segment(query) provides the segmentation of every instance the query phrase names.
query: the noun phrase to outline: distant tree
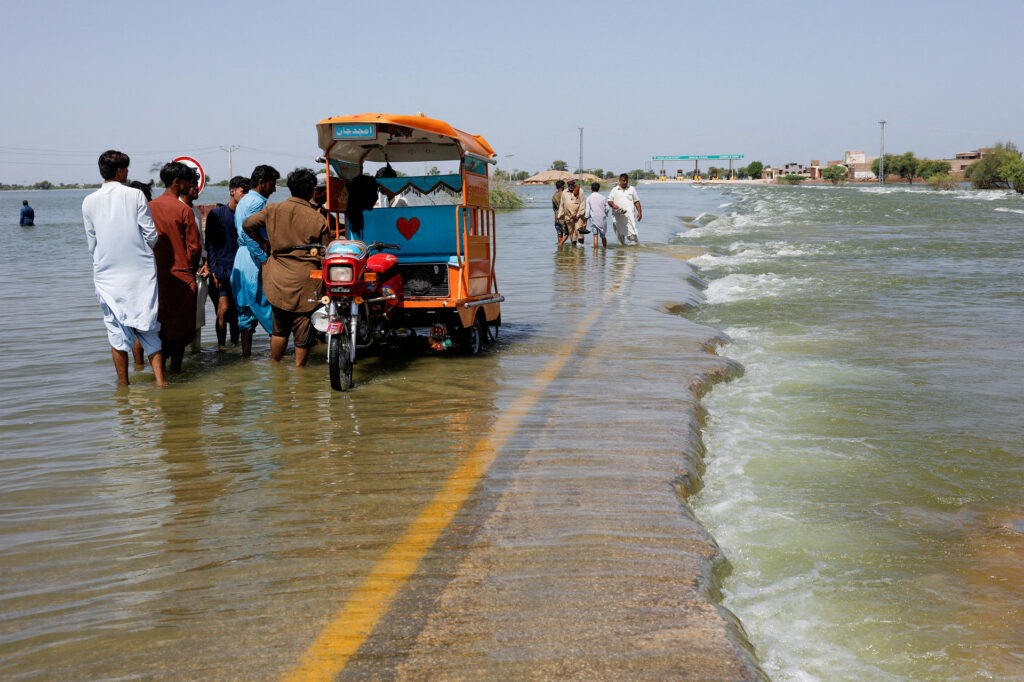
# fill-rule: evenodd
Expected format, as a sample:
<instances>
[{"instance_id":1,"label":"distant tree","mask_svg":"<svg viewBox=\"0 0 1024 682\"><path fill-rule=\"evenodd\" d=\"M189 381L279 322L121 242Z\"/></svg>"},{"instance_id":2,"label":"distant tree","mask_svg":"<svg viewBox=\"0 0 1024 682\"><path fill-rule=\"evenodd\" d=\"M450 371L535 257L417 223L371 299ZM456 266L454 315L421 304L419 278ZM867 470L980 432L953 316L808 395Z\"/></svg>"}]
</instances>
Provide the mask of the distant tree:
<instances>
[{"instance_id":1,"label":"distant tree","mask_svg":"<svg viewBox=\"0 0 1024 682\"><path fill-rule=\"evenodd\" d=\"M1024 161L1020 157L1015 159L1009 159L1004 162L1000 168L1002 174L1013 189L1020 194L1024 194Z\"/></svg>"},{"instance_id":2,"label":"distant tree","mask_svg":"<svg viewBox=\"0 0 1024 682\"><path fill-rule=\"evenodd\" d=\"M513 179L518 182L522 181L527 179L530 175L527 171L523 170L521 171L516 171L513 175Z\"/></svg>"},{"instance_id":3,"label":"distant tree","mask_svg":"<svg viewBox=\"0 0 1024 682\"><path fill-rule=\"evenodd\" d=\"M754 178L760 178L764 169L764 164L759 161L752 161L746 168L746 172L749 177Z\"/></svg>"},{"instance_id":4,"label":"distant tree","mask_svg":"<svg viewBox=\"0 0 1024 682\"><path fill-rule=\"evenodd\" d=\"M33 187L34 189L47 190L54 188L54 186L51 182L47 180L43 180L34 184Z\"/></svg>"},{"instance_id":5,"label":"distant tree","mask_svg":"<svg viewBox=\"0 0 1024 682\"><path fill-rule=\"evenodd\" d=\"M895 161L896 157L891 154L884 154L884 171L887 176L891 174L898 174L895 169L896 163ZM879 173L879 159L876 158L872 163L871 168L872 173L877 177Z\"/></svg>"},{"instance_id":6,"label":"distant tree","mask_svg":"<svg viewBox=\"0 0 1024 682\"><path fill-rule=\"evenodd\" d=\"M912 184L913 178L917 173L917 169L919 161L915 156L913 152L909 151L895 158L897 165L895 172L902 178L907 180L908 184Z\"/></svg>"},{"instance_id":7,"label":"distant tree","mask_svg":"<svg viewBox=\"0 0 1024 682\"><path fill-rule=\"evenodd\" d=\"M1011 182L1003 171L1004 166L1013 169L1012 165L1007 166L1011 161L1020 160L1021 155L1016 146L1011 142L997 143L992 151L985 153L980 160L976 161L967 167L965 171L965 177L972 181L972 186L979 189L1010 188Z\"/></svg>"},{"instance_id":8,"label":"distant tree","mask_svg":"<svg viewBox=\"0 0 1024 682\"><path fill-rule=\"evenodd\" d=\"M568 171L568 166L566 162L562 160L556 160L551 163L550 170L561 171Z\"/></svg>"},{"instance_id":9,"label":"distant tree","mask_svg":"<svg viewBox=\"0 0 1024 682\"><path fill-rule=\"evenodd\" d=\"M796 185L804 181L806 178L805 176L797 174L787 174L780 179L784 184Z\"/></svg>"},{"instance_id":10,"label":"distant tree","mask_svg":"<svg viewBox=\"0 0 1024 682\"><path fill-rule=\"evenodd\" d=\"M843 165L834 165L822 169L821 173L822 179L830 180L834 185L846 180L849 171L847 167Z\"/></svg>"},{"instance_id":11,"label":"distant tree","mask_svg":"<svg viewBox=\"0 0 1024 682\"><path fill-rule=\"evenodd\" d=\"M606 171L604 175L604 179L613 179L617 177L617 174L613 171Z\"/></svg>"},{"instance_id":12,"label":"distant tree","mask_svg":"<svg viewBox=\"0 0 1024 682\"><path fill-rule=\"evenodd\" d=\"M428 176L436 176L441 174L441 173L437 166L431 166L427 173Z\"/></svg>"},{"instance_id":13,"label":"distant tree","mask_svg":"<svg viewBox=\"0 0 1024 682\"><path fill-rule=\"evenodd\" d=\"M951 170L951 163L943 161L924 159L918 160L916 173L918 177L927 180L933 176L942 175L948 175Z\"/></svg>"}]
</instances>

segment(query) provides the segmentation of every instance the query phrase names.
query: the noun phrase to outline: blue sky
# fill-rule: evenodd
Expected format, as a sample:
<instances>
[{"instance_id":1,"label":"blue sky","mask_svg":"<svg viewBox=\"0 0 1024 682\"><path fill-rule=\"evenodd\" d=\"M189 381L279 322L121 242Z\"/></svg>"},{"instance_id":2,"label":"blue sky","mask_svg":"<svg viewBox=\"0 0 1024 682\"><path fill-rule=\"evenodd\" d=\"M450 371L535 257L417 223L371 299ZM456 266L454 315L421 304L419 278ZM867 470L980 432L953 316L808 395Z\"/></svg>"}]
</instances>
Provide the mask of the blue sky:
<instances>
[{"instance_id":1,"label":"blue sky","mask_svg":"<svg viewBox=\"0 0 1024 682\"><path fill-rule=\"evenodd\" d=\"M3 7L0 137L0 182L96 180L95 158L106 148L117 148L133 156L132 176L148 177L151 164L192 152L216 181L227 175L227 154L216 147L235 143L234 172L247 174L256 163L270 163L283 171L311 163L316 153L313 124L327 116L359 112L425 113L487 138L506 165L537 173L557 158L576 164L579 126L584 126L584 166L617 171L640 167L654 154L739 154L768 163L838 159L849 148L878 153L880 118L886 118L886 150L938 158L1008 139L1024 145L1024 95L1013 59L1024 27L1024 3L1016 2L576 2L451 2L211 3L79 2L13 3Z\"/></svg>"}]
</instances>

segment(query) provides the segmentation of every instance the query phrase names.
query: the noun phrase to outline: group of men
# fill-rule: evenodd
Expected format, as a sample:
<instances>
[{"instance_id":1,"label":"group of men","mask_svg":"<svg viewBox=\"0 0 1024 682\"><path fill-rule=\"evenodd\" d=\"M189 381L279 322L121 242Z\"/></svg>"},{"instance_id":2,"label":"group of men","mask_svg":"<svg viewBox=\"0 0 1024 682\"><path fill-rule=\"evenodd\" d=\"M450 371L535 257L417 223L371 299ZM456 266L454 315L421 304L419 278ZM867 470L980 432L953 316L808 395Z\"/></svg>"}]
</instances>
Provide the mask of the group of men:
<instances>
[{"instance_id":1,"label":"group of men","mask_svg":"<svg viewBox=\"0 0 1024 682\"><path fill-rule=\"evenodd\" d=\"M611 190L607 198L600 194L600 183L592 182L590 195L585 197L575 178L570 177L567 181L557 180L556 190L552 197L552 206L555 216L555 228L559 246L567 243L571 246L584 244L584 235L592 232L594 246L607 246L607 212L611 210L614 229L620 244L638 245L637 223L642 219L642 209L636 190L629 185L629 176L624 173L619 176L618 185Z\"/></svg>"},{"instance_id":2,"label":"group of men","mask_svg":"<svg viewBox=\"0 0 1024 682\"><path fill-rule=\"evenodd\" d=\"M267 200L275 190L280 174L269 165L257 166L250 178L237 176L229 181L229 202L212 210L206 219L205 240L200 212L191 204L198 195L198 176L194 168L175 161L164 165L159 173L166 191L150 202L142 190L127 185L129 156L111 149L98 158L103 185L83 200L83 218L88 245L94 261L94 280L119 383L128 385L128 353L135 351L137 365L148 356L157 385L165 385L165 361L170 360L170 371L180 371L183 354L204 320L205 289L215 303L218 350L225 350L229 326L233 342L240 340L244 357L249 357L257 323L271 334L271 358L278 362L283 357L289 336L294 337L296 366L304 365L316 338L310 319L315 303L311 301L317 284L309 275L320 263L308 250L293 247L329 241L330 233L326 212L313 203L318 187L317 175L310 169L298 168L286 178L292 197L284 202L267 206Z\"/></svg>"}]
</instances>

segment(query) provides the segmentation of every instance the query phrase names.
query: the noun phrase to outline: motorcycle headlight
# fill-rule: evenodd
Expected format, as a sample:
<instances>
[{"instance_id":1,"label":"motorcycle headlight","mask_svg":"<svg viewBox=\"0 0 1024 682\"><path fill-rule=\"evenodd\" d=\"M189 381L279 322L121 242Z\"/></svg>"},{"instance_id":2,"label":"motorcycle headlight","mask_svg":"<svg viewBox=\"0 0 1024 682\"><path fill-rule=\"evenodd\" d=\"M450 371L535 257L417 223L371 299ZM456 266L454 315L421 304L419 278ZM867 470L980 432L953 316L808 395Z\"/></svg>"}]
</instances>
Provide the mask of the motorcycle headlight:
<instances>
[{"instance_id":1,"label":"motorcycle headlight","mask_svg":"<svg viewBox=\"0 0 1024 682\"><path fill-rule=\"evenodd\" d=\"M344 283L351 282L353 278L353 269L351 265L347 264L337 264L329 266L327 274L327 280L331 282L339 282Z\"/></svg>"},{"instance_id":2,"label":"motorcycle headlight","mask_svg":"<svg viewBox=\"0 0 1024 682\"><path fill-rule=\"evenodd\" d=\"M325 306L320 306L313 311L311 317L311 323L317 331L324 333L327 331L329 324L329 315Z\"/></svg>"}]
</instances>

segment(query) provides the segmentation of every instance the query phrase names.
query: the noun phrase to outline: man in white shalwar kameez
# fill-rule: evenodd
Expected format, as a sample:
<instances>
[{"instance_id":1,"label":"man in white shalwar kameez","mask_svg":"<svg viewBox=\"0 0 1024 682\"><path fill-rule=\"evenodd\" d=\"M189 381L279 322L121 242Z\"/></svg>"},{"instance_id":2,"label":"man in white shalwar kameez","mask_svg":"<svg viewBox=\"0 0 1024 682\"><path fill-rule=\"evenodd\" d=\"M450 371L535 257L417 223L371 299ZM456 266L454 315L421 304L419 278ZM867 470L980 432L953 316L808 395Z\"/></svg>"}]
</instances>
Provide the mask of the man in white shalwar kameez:
<instances>
[{"instance_id":1,"label":"man in white shalwar kameez","mask_svg":"<svg viewBox=\"0 0 1024 682\"><path fill-rule=\"evenodd\" d=\"M624 173L619 176L619 184L611 190L608 196L608 204L613 210L613 225L620 244L638 244L637 224L642 218L642 208L635 188L629 186L629 175Z\"/></svg>"},{"instance_id":2,"label":"man in white shalwar kameez","mask_svg":"<svg viewBox=\"0 0 1024 682\"><path fill-rule=\"evenodd\" d=\"M129 156L111 149L99 157L99 170L104 182L101 188L84 199L82 209L88 247L94 261L94 283L112 350L112 356L119 384L128 385L128 355L136 339L140 341L153 369L157 385L164 386L163 361L159 333L156 265L152 248L158 237L146 200L141 191L125 186L128 174Z\"/></svg>"}]
</instances>

